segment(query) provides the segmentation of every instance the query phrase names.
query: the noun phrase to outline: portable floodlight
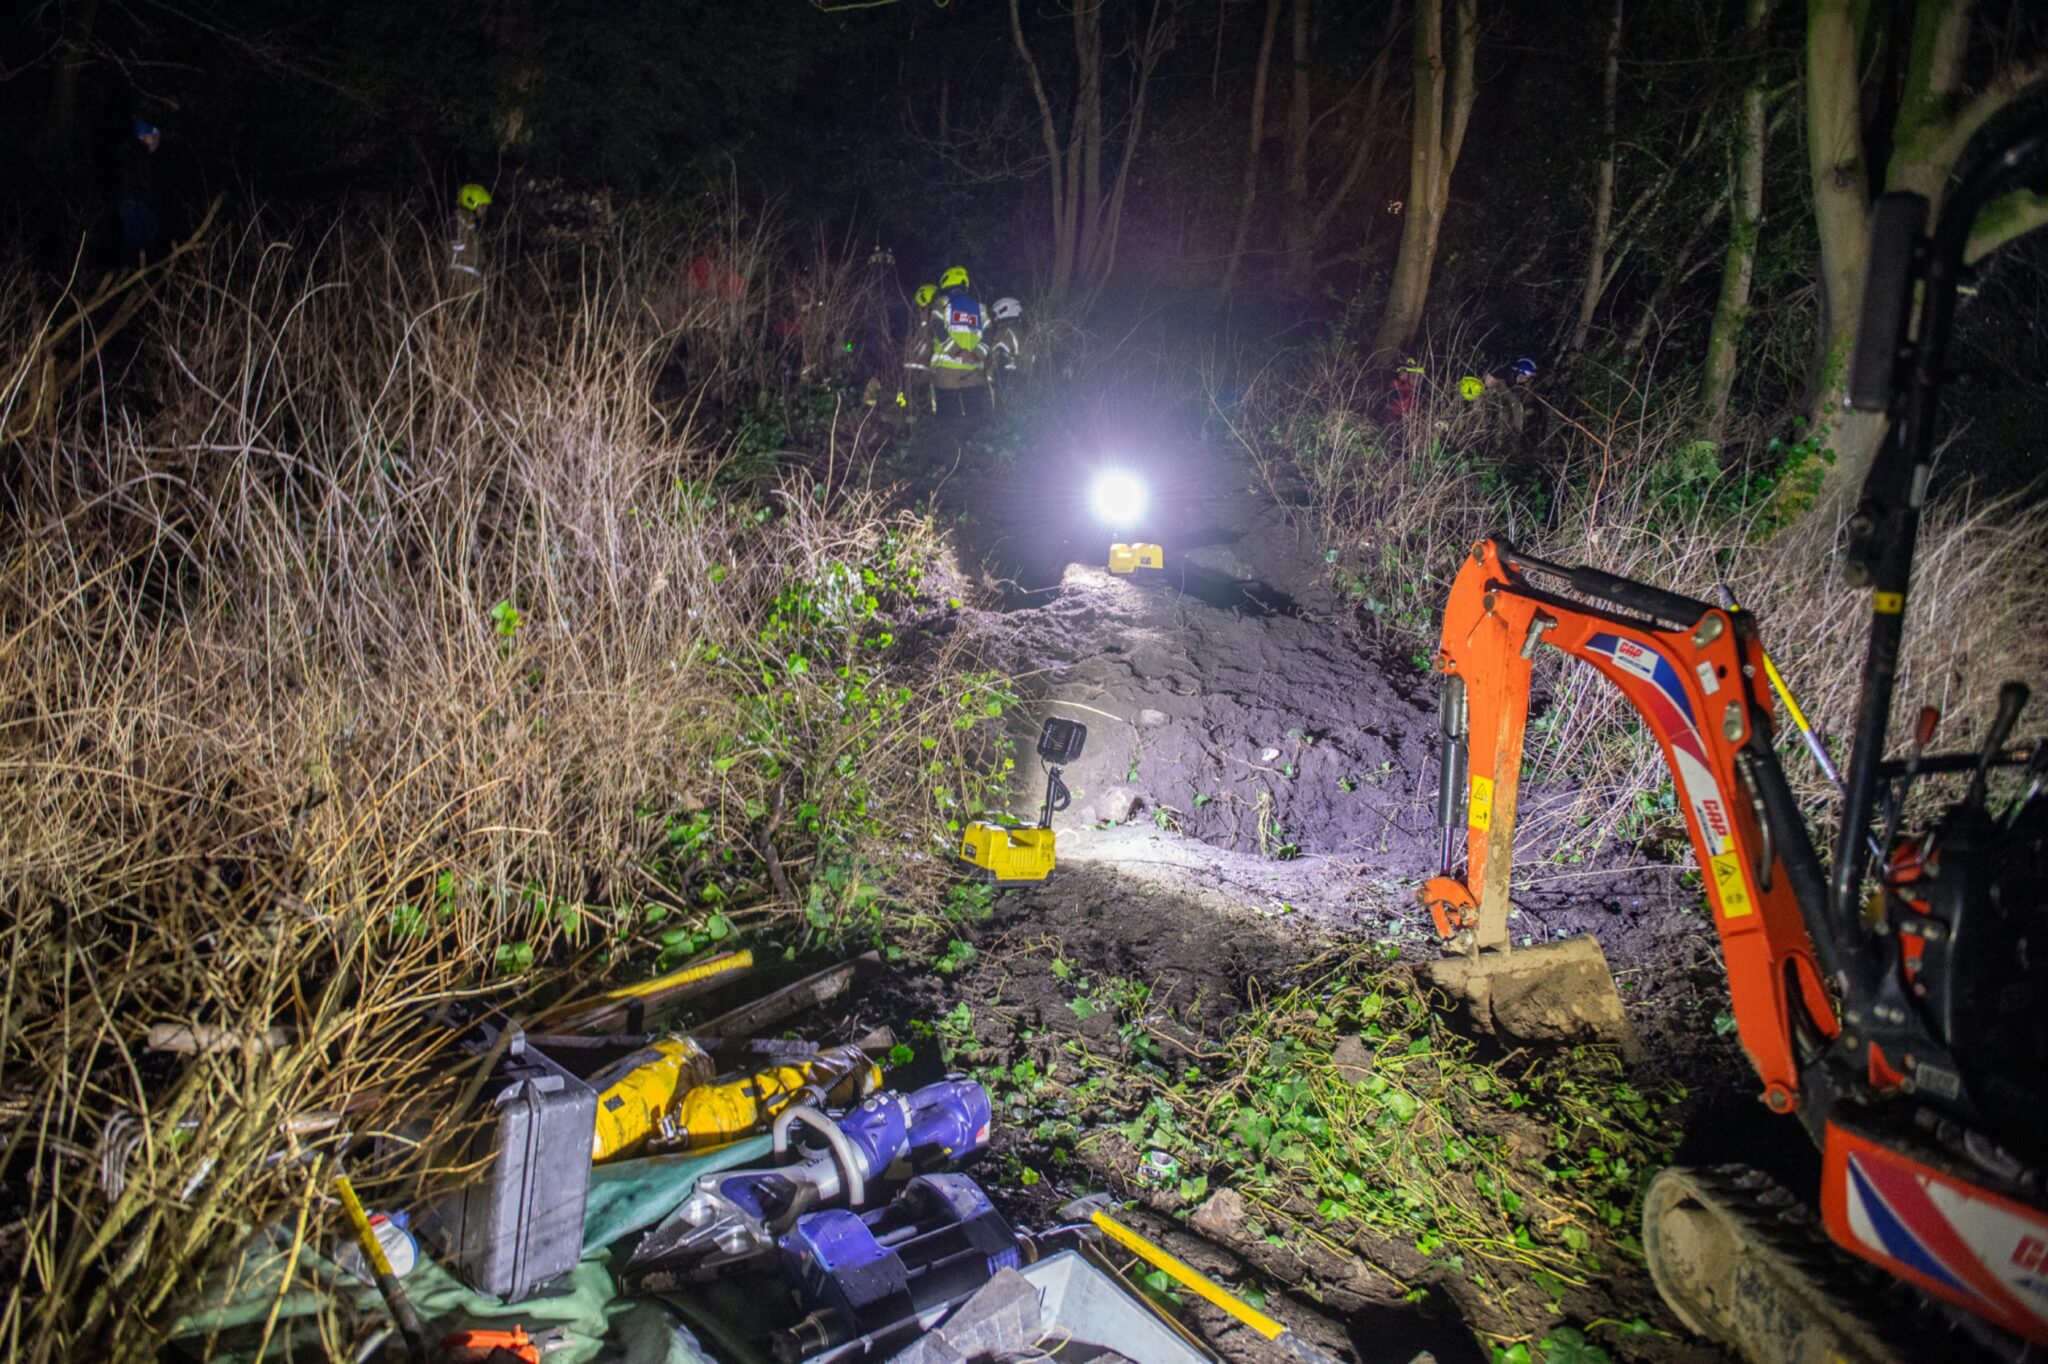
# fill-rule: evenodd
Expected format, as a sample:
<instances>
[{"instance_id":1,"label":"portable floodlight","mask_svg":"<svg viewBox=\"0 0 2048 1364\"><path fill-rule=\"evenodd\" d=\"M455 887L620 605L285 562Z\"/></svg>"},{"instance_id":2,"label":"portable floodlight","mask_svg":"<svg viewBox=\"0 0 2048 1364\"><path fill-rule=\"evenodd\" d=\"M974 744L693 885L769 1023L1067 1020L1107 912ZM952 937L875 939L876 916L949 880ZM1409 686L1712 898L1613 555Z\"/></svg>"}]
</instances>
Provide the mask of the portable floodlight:
<instances>
[{"instance_id":1,"label":"portable floodlight","mask_svg":"<svg viewBox=\"0 0 2048 1364\"><path fill-rule=\"evenodd\" d=\"M1108 470L1097 476L1090 490L1090 507L1096 517L1111 528L1119 528L1136 524L1145 512L1148 498L1145 486L1134 476L1119 470Z\"/></svg>"},{"instance_id":2,"label":"portable floodlight","mask_svg":"<svg viewBox=\"0 0 2048 1364\"><path fill-rule=\"evenodd\" d=\"M971 823L964 828L958 854L959 860L999 881L1041 881L1053 870L1055 859L1055 836L1051 826L1052 815L1068 807L1072 795L1062 779L1062 767L1082 756L1088 731L1083 723L1062 717L1050 717L1043 723L1036 750L1047 770L1047 788L1038 826L1015 829L985 822Z\"/></svg>"},{"instance_id":3,"label":"portable floodlight","mask_svg":"<svg viewBox=\"0 0 2048 1364\"><path fill-rule=\"evenodd\" d=\"M1037 746L1037 753L1045 763L1055 766L1062 766L1077 760L1082 754L1087 734L1086 726L1080 722L1060 717L1052 717L1045 720Z\"/></svg>"}]
</instances>

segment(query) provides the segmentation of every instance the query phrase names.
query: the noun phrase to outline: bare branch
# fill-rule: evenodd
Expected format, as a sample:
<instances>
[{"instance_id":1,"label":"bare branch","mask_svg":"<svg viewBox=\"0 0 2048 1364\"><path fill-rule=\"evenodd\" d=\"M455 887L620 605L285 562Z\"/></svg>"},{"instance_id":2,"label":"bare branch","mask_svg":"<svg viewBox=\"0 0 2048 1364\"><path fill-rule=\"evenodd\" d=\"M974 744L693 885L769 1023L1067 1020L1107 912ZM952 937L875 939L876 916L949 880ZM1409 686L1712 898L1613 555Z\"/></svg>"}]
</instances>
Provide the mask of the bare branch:
<instances>
[{"instance_id":1,"label":"bare branch","mask_svg":"<svg viewBox=\"0 0 2048 1364\"><path fill-rule=\"evenodd\" d=\"M2030 64L2008 68L1996 74L1984 89L1958 110L1950 119L1939 150L1944 165L1952 165L1959 159L1972 137L1998 113L2048 77L2048 61L2038 61Z\"/></svg>"},{"instance_id":2,"label":"bare branch","mask_svg":"<svg viewBox=\"0 0 2048 1364\"><path fill-rule=\"evenodd\" d=\"M2005 243L2048 224L2048 192L2015 191L1989 203L1980 214L1966 246L1965 261L1974 264Z\"/></svg>"}]
</instances>

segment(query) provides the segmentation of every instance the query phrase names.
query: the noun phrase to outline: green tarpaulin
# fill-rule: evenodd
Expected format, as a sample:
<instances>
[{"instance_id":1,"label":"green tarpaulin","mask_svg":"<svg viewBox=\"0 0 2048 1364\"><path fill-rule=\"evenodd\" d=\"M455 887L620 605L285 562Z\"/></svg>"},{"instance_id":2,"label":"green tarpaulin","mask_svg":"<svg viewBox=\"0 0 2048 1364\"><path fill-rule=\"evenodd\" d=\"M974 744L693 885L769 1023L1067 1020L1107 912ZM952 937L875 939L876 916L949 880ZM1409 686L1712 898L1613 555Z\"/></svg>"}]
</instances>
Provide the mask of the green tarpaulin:
<instances>
[{"instance_id":1,"label":"green tarpaulin","mask_svg":"<svg viewBox=\"0 0 2048 1364\"><path fill-rule=\"evenodd\" d=\"M633 1364L705 1364L707 1358L669 1312L655 1303L620 1297L611 1269L613 1244L660 1221L684 1200L700 1176L761 1161L771 1142L764 1134L710 1152L659 1156L598 1166L591 1172L582 1263L543 1294L510 1306L467 1288L423 1249L417 1266L403 1283L431 1338L473 1328L506 1329L519 1323L531 1334L557 1327L568 1330L567 1344L546 1354L547 1364L580 1364L599 1359ZM284 1282L291 1232L274 1230L252 1237L223 1282L201 1293L179 1325L180 1346L204 1359L271 1360L348 1358L344 1350L355 1342L321 1339L323 1308L340 1303L343 1321L388 1322L379 1292L312 1247L301 1247L295 1272ZM376 1357L381 1360L403 1360L403 1343L393 1339Z\"/></svg>"}]
</instances>

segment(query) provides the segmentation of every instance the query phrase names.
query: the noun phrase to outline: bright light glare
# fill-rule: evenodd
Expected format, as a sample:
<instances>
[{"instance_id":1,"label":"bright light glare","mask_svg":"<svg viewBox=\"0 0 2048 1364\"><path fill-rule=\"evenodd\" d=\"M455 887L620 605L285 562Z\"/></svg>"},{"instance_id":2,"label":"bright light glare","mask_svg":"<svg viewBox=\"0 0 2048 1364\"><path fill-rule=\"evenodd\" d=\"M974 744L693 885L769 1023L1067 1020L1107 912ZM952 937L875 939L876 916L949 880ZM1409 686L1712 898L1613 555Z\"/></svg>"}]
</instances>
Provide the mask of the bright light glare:
<instances>
[{"instance_id":1,"label":"bright light glare","mask_svg":"<svg viewBox=\"0 0 2048 1364\"><path fill-rule=\"evenodd\" d=\"M1146 491L1143 484L1131 475L1118 471L1101 473L1094 481L1090 495L1090 507L1098 519L1111 526L1121 527L1135 524L1145 511Z\"/></svg>"}]
</instances>

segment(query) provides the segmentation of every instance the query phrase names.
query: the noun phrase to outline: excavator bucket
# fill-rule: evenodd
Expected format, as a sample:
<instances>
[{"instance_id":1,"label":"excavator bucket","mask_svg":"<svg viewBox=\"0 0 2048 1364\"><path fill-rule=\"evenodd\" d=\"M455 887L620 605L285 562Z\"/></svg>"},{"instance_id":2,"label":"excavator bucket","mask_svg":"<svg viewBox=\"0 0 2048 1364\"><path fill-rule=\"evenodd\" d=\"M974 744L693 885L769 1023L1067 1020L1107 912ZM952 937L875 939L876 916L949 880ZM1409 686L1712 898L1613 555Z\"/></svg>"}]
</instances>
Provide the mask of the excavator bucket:
<instances>
[{"instance_id":1,"label":"excavator bucket","mask_svg":"<svg viewBox=\"0 0 2048 1364\"><path fill-rule=\"evenodd\" d=\"M1505 1037L1566 1043L1590 1041L1615 1045L1629 1063L1643 1058L1642 1045L1626 1015L1602 948L1591 936L1472 956L1453 955L1431 964L1426 973L1431 983L1465 1005L1476 1028Z\"/></svg>"}]
</instances>

